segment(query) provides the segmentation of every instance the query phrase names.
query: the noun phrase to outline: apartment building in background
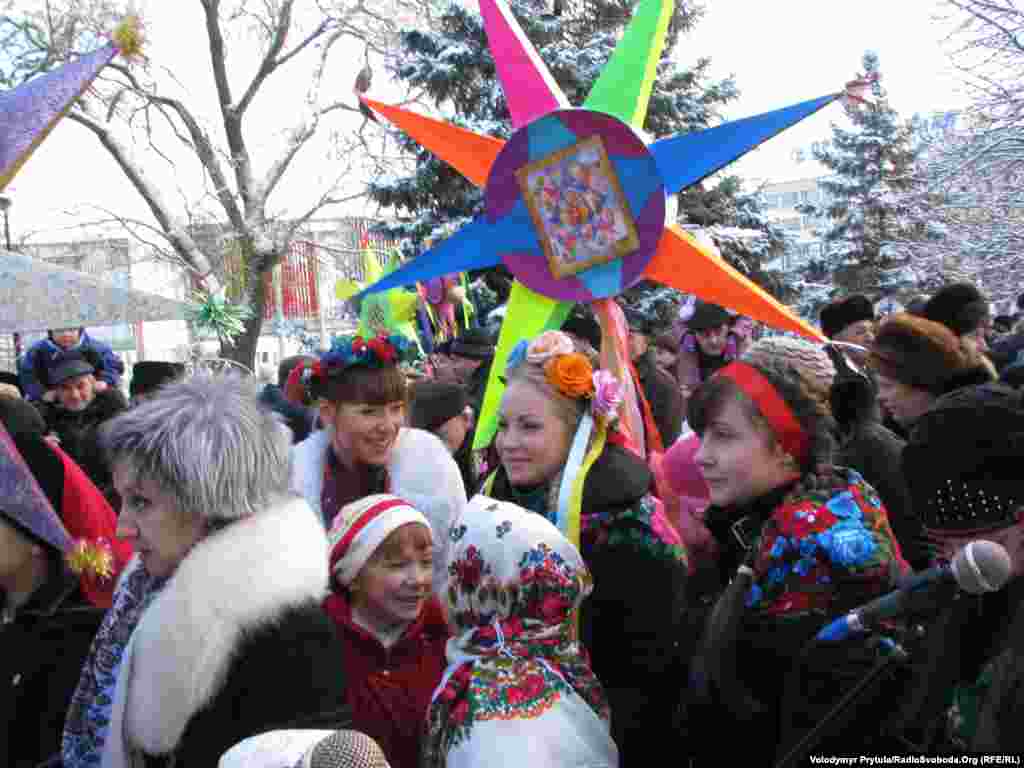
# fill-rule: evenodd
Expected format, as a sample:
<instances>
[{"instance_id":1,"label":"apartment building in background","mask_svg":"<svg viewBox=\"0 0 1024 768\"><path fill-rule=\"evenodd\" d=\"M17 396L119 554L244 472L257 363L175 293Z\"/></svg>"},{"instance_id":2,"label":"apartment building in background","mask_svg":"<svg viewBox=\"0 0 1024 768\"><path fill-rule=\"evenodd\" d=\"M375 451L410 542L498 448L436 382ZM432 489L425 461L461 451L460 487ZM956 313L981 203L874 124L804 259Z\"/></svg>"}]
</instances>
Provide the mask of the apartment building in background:
<instances>
[{"instance_id":1,"label":"apartment building in background","mask_svg":"<svg viewBox=\"0 0 1024 768\"><path fill-rule=\"evenodd\" d=\"M810 260L822 255L822 239L818 232L823 231L827 225L826 219L799 212L797 207L803 205L822 205L825 201L825 194L819 185L820 176L765 184L761 191L763 210L766 217L789 234L791 239L784 252L771 266L784 272L790 272L803 266Z\"/></svg>"}]
</instances>

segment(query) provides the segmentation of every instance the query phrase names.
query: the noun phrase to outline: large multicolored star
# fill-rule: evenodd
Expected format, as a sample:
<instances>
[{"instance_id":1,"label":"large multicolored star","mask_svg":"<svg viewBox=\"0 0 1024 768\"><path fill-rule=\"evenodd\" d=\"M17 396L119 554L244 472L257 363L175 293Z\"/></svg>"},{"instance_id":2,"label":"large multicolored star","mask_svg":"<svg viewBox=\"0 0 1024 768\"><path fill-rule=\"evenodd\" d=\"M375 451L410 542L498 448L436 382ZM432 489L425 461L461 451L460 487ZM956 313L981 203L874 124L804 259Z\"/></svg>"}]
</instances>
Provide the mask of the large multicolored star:
<instances>
[{"instance_id":1,"label":"large multicolored star","mask_svg":"<svg viewBox=\"0 0 1024 768\"><path fill-rule=\"evenodd\" d=\"M562 325L574 302L592 302L614 296L643 278L652 280L724 306L773 327L821 340L822 335L667 217L668 199L842 96L843 91L702 131L646 142L641 135L673 6L673 0L642 0L617 47L582 107L573 109L503 0L479 0L487 35L511 115L514 133L506 142L364 97L363 101L485 191L484 215L365 290L369 293L427 280L445 274L505 264L515 276L476 436L476 446L486 445L493 434L493 417L503 389L498 378L516 341Z\"/></svg>"}]
</instances>

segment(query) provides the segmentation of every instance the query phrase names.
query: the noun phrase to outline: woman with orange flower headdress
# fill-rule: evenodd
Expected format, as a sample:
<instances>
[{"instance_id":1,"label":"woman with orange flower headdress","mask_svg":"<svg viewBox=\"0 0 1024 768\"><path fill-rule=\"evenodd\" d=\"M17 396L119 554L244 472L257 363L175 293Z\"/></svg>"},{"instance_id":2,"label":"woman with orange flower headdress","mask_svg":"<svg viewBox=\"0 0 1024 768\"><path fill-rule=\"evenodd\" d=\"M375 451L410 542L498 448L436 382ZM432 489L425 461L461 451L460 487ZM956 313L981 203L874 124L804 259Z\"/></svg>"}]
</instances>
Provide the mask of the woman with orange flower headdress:
<instances>
[{"instance_id":1,"label":"woman with orange flower headdress","mask_svg":"<svg viewBox=\"0 0 1024 768\"><path fill-rule=\"evenodd\" d=\"M644 461L620 446L614 423L623 396L620 384L608 371L594 370L590 359L577 351L568 335L552 330L516 347L509 358L495 444L502 464L484 483L483 494L515 503L552 521L581 552L594 580L594 591L580 613L581 639L592 657L594 672L605 686L612 714L612 732L625 766L646 752L651 739L662 741L668 733L685 662L679 655L675 644L682 613L687 567L684 546L651 493L653 479Z\"/></svg>"}]
</instances>

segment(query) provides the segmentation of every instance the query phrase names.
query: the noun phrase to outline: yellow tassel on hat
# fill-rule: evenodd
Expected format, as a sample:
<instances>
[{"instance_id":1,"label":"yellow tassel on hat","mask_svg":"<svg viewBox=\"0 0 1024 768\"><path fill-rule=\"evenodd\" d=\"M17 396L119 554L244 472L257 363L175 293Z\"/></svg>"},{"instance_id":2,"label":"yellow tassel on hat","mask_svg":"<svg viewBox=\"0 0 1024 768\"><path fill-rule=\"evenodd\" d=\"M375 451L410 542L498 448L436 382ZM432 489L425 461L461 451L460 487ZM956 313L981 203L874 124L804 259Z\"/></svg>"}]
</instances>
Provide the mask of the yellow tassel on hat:
<instances>
[{"instance_id":1,"label":"yellow tassel on hat","mask_svg":"<svg viewBox=\"0 0 1024 768\"><path fill-rule=\"evenodd\" d=\"M92 542L82 539L77 539L66 555L66 561L71 571L78 576L92 577L103 580L111 579L113 573L114 560L113 554L108 543L102 539Z\"/></svg>"},{"instance_id":2,"label":"yellow tassel on hat","mask_svg":"<svg viewBox=\"0 0 1024 768\"><path fill-rule=\"evenodd\" d=\"M136 14L130 14L121 21L112 33L111 38L121 55L129 59L140 56L145 42L144 28L140 17Z\"/></svg>"}]
</instances>

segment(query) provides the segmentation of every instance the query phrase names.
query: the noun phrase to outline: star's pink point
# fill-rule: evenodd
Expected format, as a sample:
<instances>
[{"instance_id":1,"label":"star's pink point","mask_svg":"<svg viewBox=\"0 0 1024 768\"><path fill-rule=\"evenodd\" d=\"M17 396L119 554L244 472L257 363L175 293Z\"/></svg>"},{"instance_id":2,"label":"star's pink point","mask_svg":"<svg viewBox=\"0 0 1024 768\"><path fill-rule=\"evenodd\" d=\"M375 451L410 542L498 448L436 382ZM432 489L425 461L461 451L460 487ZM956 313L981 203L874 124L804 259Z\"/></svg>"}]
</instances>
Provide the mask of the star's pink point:
<instances>
[{"instance_id":1,"label":"star's pink point","mask_svg":"<svg viewBox=\"0 0 1024 768\"><path fill-rule=\"evenodd\" d=\"M504 0L480 0L479 5L491 49L510 111L514 128L519 128L555 109L566 108L571 106L561 89L514 17L510 8Z\"/></svg>"}]
</instances>

